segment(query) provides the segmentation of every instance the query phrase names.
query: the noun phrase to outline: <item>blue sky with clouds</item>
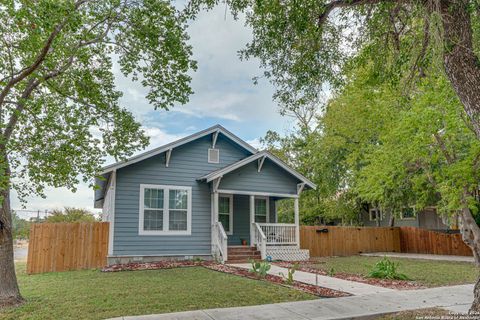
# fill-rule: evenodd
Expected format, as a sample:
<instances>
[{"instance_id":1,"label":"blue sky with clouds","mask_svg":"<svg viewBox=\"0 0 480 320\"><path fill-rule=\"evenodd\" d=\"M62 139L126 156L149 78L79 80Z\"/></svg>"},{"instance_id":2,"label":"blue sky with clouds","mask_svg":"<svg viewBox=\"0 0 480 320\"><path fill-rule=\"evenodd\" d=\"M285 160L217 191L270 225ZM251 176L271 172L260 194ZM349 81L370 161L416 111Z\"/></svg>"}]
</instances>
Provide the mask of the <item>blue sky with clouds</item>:
<instances>
[{"instance_id":1,"label":"blue sky with clouds","mask_svg":"<svg viewBox=\"0 0 480 320\"><path fill-rule=\"evenodd\" d=\"M144 97L146 90L138 83L133 83L121 76L117 68L114 69L117 79L118 88L123 92L122 105L127 107L142 124L150 138L150 149L219 123L246 141L258 146L258 139L271 129L284 133L292 124L292 120L279 115L277 105L272 101L273 87L264 79L254 86L252 77L262 74L257 60L240 61L237 53L251 38L251 30L244 26L244 20L241 16L236 22L229 13L225 18L225 7L221 6L209 12L204 12L189 26L190 41L193 47L194 57L198 63L198 70L192 74L192 87L195 93L191 96L189 104L173 108L169 111L153 109ZM27 209L41 210L73 206L93 209L93 191L81 183L77 192L73 193L65 189L48 189L46 199L36 197L28 199ZM15 209L20 209L20 204L14 195L11 206Z\"/></svg>"}]
</instances>

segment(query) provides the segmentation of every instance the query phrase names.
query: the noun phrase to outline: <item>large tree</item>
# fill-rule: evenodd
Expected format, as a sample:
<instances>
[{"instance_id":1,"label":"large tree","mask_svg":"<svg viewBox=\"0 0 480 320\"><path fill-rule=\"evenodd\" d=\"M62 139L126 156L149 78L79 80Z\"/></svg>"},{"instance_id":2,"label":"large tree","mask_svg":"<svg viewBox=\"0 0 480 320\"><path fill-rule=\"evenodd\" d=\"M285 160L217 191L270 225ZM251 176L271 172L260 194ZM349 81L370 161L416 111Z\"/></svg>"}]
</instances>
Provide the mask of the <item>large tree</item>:
<instances>
[{"instance_id":1,"label":"large tree","mask_svg":"<svg viewBox=\"0 0 480 320\"><path fill-rule=\"evenodd\" d=\"M287 0L283 1L232 0L226 1L234 13L246 12L247 24L253 28L253 39L242 52L242 58L258 57L265 70L264 76L270 79L277 89L275 96L284 107L291 108L316 100L321 91L341 87L345 79L343 72L346 61L367 46L375 56L378 63L395 61L398 70L391 70L390 77L395 79L406 69L411 70L411 76L407 77L405 87L409 86L408 82L417 77L429 76L425 73L424 64L432 62L441 66L461 104L468 119L470 128L480 140L480 63L478 55L480 6L476 0L327 0ZM474 190L466 182L461 189L461 216L463 240L472 248L476 263L480 266L480 229L474 221L470 205ZM191 7L193 13L205 6L210 7L221 1L215 0L192 0ZM475 302L472 306L472 311L480 311L480 280L475 287Z\"/></svg>"},{"instance_id":2,"label":"large tree","mask_svg":"<svg viewBox=\"0 0 480 320\"><path fill-rule=\"evenodd\" d=\"M121 73L148 88L147 100L156 108L167 108L176 103L185 103L191 93L189 71L195 68L186 32L186 18L167 0L68 0L64 1L48 0L29 1L21 0L0 0L0 227L0 306L18 303L21 299L14 270L12 239L12 221L10 213L10 193L13 187L20 196L35 194L43 195L44 186L65 187L74 190L82 175L87 183L98 171L106 155L121 159L146 146L149 141L131 113L118 104L122 93L115 89L113 69L115 62Z\"/></svg>"}]
</instances>

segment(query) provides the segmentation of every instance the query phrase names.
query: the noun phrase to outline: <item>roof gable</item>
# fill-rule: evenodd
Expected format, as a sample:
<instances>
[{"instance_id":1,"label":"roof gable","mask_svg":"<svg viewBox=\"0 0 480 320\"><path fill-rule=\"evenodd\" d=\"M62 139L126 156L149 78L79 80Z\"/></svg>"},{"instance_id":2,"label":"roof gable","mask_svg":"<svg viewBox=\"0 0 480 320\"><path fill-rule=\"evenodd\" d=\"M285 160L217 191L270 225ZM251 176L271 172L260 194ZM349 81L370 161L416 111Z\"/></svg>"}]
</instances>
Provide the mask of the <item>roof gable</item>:
<instances>
[{"instance_id":1,"label":"roof gable","mask_svg":"<svg viewBox=\"0 0 480 320\"><path fill-rule=\"evenodd\" d=\"M255 148L226 129L220 125L216 125L206 129L173 142L135 156L123 161L103 167L100 174L104 174L112 171L141 161L162 153L179 147L188 143L209 135L212 135L212 144L215 144L219 133L221 134L249 153L254 154L258 152Z\"/></svg>"},{"instance_id":2,"label":"roof gable","mask_svg":"<svg viewBox=\"0 0 480 320\"><path fill-rule=\"evenodd\" d=\"M248 157L230 165L218 170L212 172L197 179L200 180L205 180L206 182L210 182L244 166L254 161L259 160L261 161L262 158L267 158L281 168L286 171L312 189L316 189L316 185L311 181L297 171L291 168L284 162L269 152L267 151L262 151L254 154Z\"/></svg>"}]
</instances>

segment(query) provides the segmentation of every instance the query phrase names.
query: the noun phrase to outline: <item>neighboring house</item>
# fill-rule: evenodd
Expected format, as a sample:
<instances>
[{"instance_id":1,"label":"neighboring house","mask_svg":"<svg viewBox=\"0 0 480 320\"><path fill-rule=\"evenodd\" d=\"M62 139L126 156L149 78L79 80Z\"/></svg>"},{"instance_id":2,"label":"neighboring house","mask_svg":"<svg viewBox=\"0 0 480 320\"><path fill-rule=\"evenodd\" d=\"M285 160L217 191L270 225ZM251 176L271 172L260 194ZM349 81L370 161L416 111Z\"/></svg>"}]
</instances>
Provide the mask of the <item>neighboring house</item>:
<instances>
[{"instance_id":1,"label":"neighboring house","mask_svg":"<svg viewBox=\"0 0 480 320\"><path fill-rule=\"evenodd\" d=\"M207 259L215 258L223 262L227 260L244 260L256 252L248 247L258 248L256 254L263 258L290 260L309 259L308 250L299 249L299 218L298 197L303 190L317 187L312 182L267 151L259 151L221 126L217 125L200 132L118 163L104 167L96 183L99 187L95 193L95 207L103 209L103 221L110 221L109 264L135 261L153 261L166 258L187 259L197 257ZM295 224L277 224L276 201L291 197L295 203ZM229 250L233 246L240 246L244 242L249 246Z\"/></svg>"},{"instance_id":2,"label":"neighboring house","mask_svg":"<svg viewBox=\"0 0 480 320\"><path fill-rule=\"evenodd\" d=\"M438 215L435 207L428 207L418 212L417 212L411 207L406 207L401 212L399 216L395 217L394 222L394 226L406 226L417 227L432 230L445 230L449 229L448 225L443 222L442 218ZM368 211L362 211L360 214L360 222L365 226L389 226L391 213L387 210L383 211L379 209L369 206Z\"/></svg>"}]
</instances>

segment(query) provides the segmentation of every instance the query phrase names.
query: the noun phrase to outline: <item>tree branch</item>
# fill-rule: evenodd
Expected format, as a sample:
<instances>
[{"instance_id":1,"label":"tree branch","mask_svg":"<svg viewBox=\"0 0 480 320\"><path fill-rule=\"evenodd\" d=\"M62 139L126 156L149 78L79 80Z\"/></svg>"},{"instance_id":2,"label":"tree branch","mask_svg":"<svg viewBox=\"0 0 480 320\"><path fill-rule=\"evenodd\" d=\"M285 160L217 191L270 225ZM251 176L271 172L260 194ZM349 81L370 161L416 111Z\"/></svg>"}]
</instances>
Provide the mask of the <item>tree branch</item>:
<instances>
[{"instance_id":1,"label":"tree branch","mask_svg":"<svg viewBox=\"0 0 480 320\"><path fill-rule=\"evenodd\" d=\"M399 2L395 0L336 0L324 5L324 9L322 13L318 15L317 23L320 28L325 22L332 11L337 8L342 8L358 6L363 5L376 4L382 2L391 2L389 1Z\"/></svg>"},{"instance_id":2,"label":"tree branch","mask_svg":"<svg viewBox=\"0 0 480 320\"><path fill-rule=\"evenodd\" d=\"M47 39L40 52L35 59L34 63L28 67L23 70L19 75L11 79L0 93L0 105L2 104L5 98L13 86L27 77L33 73L41 64L45 59L49 51L54 40L58 35L63 28L68 22L69 16L67 16L58 24L55 27ZM89 0L78 0L75 5L75 11L84 3Z\"/></svg>"}]
</instances>

